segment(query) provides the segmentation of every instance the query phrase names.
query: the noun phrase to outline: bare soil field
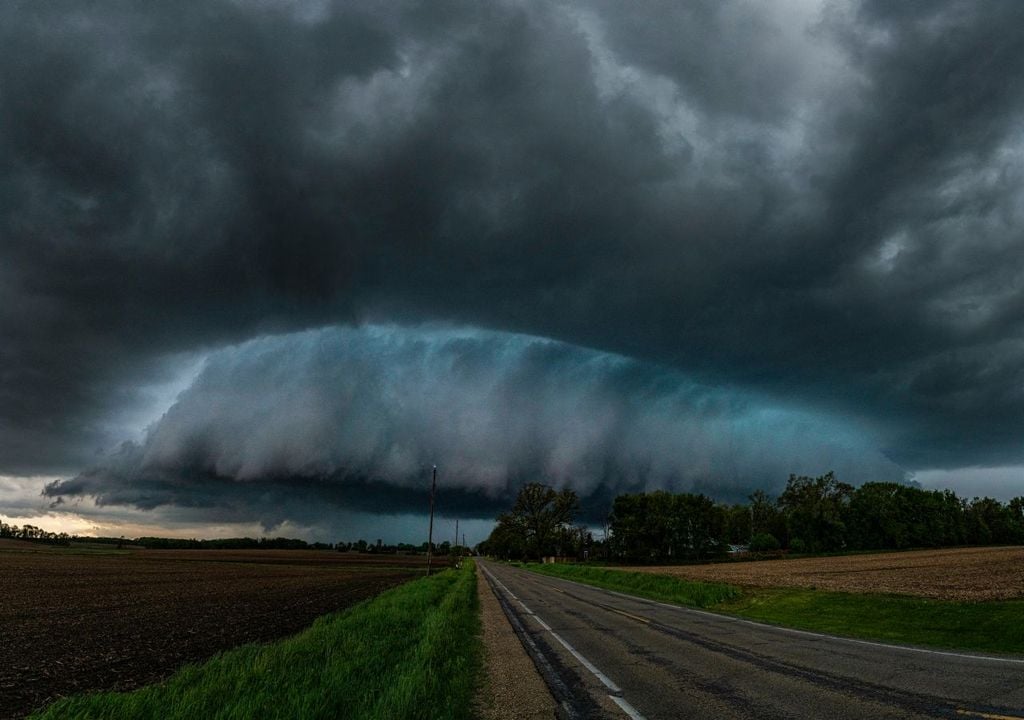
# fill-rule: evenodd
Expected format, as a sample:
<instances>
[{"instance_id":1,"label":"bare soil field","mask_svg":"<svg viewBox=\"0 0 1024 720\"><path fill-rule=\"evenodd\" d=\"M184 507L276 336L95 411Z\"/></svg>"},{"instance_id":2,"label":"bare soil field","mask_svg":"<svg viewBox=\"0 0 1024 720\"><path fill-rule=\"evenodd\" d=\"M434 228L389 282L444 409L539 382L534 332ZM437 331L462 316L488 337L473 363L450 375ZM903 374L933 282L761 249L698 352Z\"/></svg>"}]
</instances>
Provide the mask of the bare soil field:
<instances>
[{"instance_id":1,"label":"bare soil field","mask_svg":"<svg viewBox=\"0 0 1024 720\"><path fill-rule=\"evenodd\" d=\"M912 551L829 557L720 563L695 566L630 567L630 570L672 575L694 580L715 581L754 587L795 587L859 593L889 593L958 601L980 601L1024 598L1024 547L1016 546Z\"/></svg>"},{"instance_id":2,"label":"bare soil field","mask_svg":"<svg viewBox=\"0 0 1024 720\"><path fill-rule=\"evenodd\" d=\"M64 695L93 690L124 690L160 680L185 663L199 661L242 643L268 641L300 631L320 615L342 609L418 575L426 560L422 557L355 554L305 550L118 550L87 548L54 548L16 541L0 543L0 709L0 719L18 718Z\"/></svg>"}]
</instances>

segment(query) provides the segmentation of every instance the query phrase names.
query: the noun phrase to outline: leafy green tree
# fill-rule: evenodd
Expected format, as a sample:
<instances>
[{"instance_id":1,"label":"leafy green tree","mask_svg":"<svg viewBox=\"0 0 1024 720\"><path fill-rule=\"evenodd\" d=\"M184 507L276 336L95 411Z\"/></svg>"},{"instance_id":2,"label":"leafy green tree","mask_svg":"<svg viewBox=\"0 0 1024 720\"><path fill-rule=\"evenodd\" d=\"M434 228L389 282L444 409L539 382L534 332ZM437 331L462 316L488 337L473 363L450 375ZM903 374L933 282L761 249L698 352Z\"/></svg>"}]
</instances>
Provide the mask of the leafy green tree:
<instances>
[{"instance_id":1,"label":"leafy green tree","mask_svg":"<svg viewBox=\"0 0 1024 720\"><path fill-rule=\"evenodd\" d=\"M765 491L760 489L749 495L752 535L766 533L774 536L780 543L785 544L788 538L788 529L785 516L779 508L776 501L769 497Z\"/></svg>"},{"instance_id":2,"label":"leafy green tree","mask_svg":"<svg viewBox=\"0 0 1024 720\"><path fill-rule=\"evenodd\" d=\"M1008 544L1022 542L1022 537L1020 532L1019 515L1015 518L1013 501L1005 506L995 499L985 497L983 498L974 498L967 507L967 527L968 541L972 544Z\"/></svg>"},{"instance_id":3,"label":"leafy green tree","mask_svg":"<svg viewBox=\"0 0 1024 720\"><path fill-rule=\"evenodd\" d=\"M662 491L649 493L617 496L614 501L610 520L611 542L614 555L620 558L641 562L676 561L687 559L701 559L724 552L726 535L728 527L727 510L704 495L684 494L675 495Z\"/></svg>"},{"instance_id":4,"label":"leafy green tree","mask_svg":"<svg viewBox=\"0 0 1024 720\"><path fill-rule=\"evenodd\" d=\"M751 552L767 552L779 550L781 546L779 540L773 535L769 533L757 533L752 538L749 546Z\"/></svg>"},{"instance_id":5,"label":"leafy green tree","mask_svg":"<svg viewBox=\"0 0 1024 720\"><path fill-rule=\"evenodd\" d=\"M651 555L650 547L647 541L648 531L646 512L647 496L640 494L624 494L614 498L609 521L610 536L609 549L614 557L632 560L648 560Z\"/></svg>"},{"instance_id":6,"label":"leafy green tree","mask_svg":"<svg viewBox=\"0 0 1024 720\"><path fill-rule=\"evenodd\" d=\"M725 517L725 541L731 544L740 545L749 543L752 537L751 526L751 507L747 505L735 504L724 509Z\"/></svg>"},{"instance_id":7,"label":"leafy green tree","mask_svg":"<svg viewBox=\"0 0 1024 720\"><path fill-rule=\"evenodd\" d=\"M964 503L951 491L925 490L915 486L898 483L865 483L853 492L847 513L848 539L850 547L862 549L900 549L912 547L934 547L964 544L967 540L967 517ZM978 532L983 532L979 523L974 529Z\"/></svg>"},{"instance_id":8,"label":"leafy green tree","mask_svg":"<svg viewBox=\"0 0 1024 720\"><path fill-rule=\"evenodd\" d=\"M578 499L576 493L567 489L557 491L550 487L539 483L528 483L520 489L514 506L510 513L510 519L514 526L521 528L529 555L538 559L544 555L554 553L556 540L560 529L571 525L578 508Z\"/></svg>"},{"instance_id":9,"label":"leafy green tree","mask_svg":"<svg viewBox=\"0 0 1024 720\"><path fill-rule=\"evenodd\" d=\"M633 561L646 562L677 559L682 541L682 530L674 520L673 495L663 491L648 493L620 495L615 498L609 520L612 550L616 556Z\"/></svg>"},{"instance_id":10,"label":"leafy green tree","mask_svg":"<svg viewBox=\"0 0 1024 720\"><path fill-rule=\"evenodd\" d=\"M514 506L510 511L499 516L497 526L485 543L488 553L503 557L526 557L538 559L544 556L573 550L573 545L567 539L566 531L572 528L572 523L578 508L578 497L572 490L557 491L550 487L539 483L528 483L520 489Z\"/></svg>"},{"instance_id":11,"label":"leafy green tree","mask_svg":"<svg viewBox=\"0 0 1024 720\"><path fill-rule=\"evenodd\" d=\"M851 485L837 481L832 471L816 478L791 475L785 489L778 502L785 513L789 525L791 548L795 539L799 539L808 552L839 550L846 546L846 526L844 518L853 490Z\"/></svg>"},{"instance_id":12,"label":"leafy green tree","mask_svg":"<svg viewBox=\"0 0 1024 720\"><path fill-rule=\"evenodd\" d=\"M684 557L699 560L718 555L724 554L727 548L724 539L726 524L726 517L724 508L705 495L683 494L675 496L675 521L679 530L676 535L681 541L680 546Z\"/></svg>"},{"instance_id":13,"label":"leafy green tree","mask_svg":"<svg viewBox=\"0 0 1024 720\"><path fill-rule=\"evenodd\" d=\"M523 560L526 556L526 547L524 535L519 528L506 521L506 517L502 516L488 538L480 544L479 549L482 554L505 560Z\"/></svg>"},{"instance_id":14,"label":"leafy green tree","mask_svg":"<svg viewBox=\"0 0 1024 720\"><path fill-rule=\"evenodd\" d=\"M850 546L864 549L903 548L912 546L920 534L911 531L912 514L915 503L907 501L905 494L901 492L902 486L895 483L866 483L857 489L852 495L847 516Z\"/></svg>"},{"instance_id":15,"label":"leafy green tree","mask_svg":"<svg viewBox=\"0 0 1024 720\"><path fill-rule=\"evenodd\" d=\"M1015 543L1024 543L1024 497L1014 497L1008 504L1008 513L1009 521L1014 529L1014 533L1016 538Z\"/></svg>"}]
</instances>

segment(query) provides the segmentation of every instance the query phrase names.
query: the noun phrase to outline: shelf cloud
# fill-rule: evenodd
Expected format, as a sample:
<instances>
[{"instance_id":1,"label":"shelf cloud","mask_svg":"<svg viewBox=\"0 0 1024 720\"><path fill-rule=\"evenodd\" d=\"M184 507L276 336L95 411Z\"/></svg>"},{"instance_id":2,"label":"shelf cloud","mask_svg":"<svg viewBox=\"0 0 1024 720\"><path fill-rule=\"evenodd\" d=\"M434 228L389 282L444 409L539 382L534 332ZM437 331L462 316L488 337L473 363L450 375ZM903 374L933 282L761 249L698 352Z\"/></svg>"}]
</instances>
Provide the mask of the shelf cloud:
<instances>
[{"instance_id":1,"label":"shelf cloud","mask_svg":"<svg viewBox=\"0 0 1024 720\"><path fill-rule=\"evenodd\" d=\"M670 369L529 336L461 329L372 326L355 330L334 328L254 340L210 355L195 380L139 442L127 442L100 464L72 478L47 484L44 494L53 499L91 497L97 504L152 509L174 506L203 510L215 519L257 518L269 526L296 519L314 523L342 508L378 513L422 511L431 466L439 465L446 512L471 517L492 516L509 502L522 482L534 480L577 491L592 521L602 520L611 494L628 490L702 490L738 500L757 487L778 487L789 472L836 466L851 480L903 480L905 471L881 454L869 429L818 416L735 390L700 385Z\"/></svg>"},{"instance_id":2,"label":"shelf cloud","mask_svg":"<svg viewBox=\"0 0 1024 720\"><path fill-rule=\"evenodd\" d=\"M488 513L517 479L537 472L590 494L635 483L701 487L723 495L799 471L841 470L847 480L929 470L1024 466L1024 79L1024 5L1018 2L652 2L630 7L615 2L207 2L191 5L56 1L0 7L0 474L61 476L60 490L136 505L237 503L245 487L258 515L271 482L283 496L322 477L338 502L376 509L381 487L406 489L435 455L444 453L470 507ZM462 425L441 422L412 379L426 372ZM690 389L727 406L729 421L709 421ZM779 444L774 412L786 433L800 416L829 437L798 432ZM533 398L499 391L516 371ZM364 377L348 399L325 390ZM189 387L173 407L157 387ZM142 440L138 420L167 412ZM183 368L209 357L194 385ZM468 367L442 373L443 357ZM397 395L374 398L374 382Z\"/></svg>"}]
</instances>

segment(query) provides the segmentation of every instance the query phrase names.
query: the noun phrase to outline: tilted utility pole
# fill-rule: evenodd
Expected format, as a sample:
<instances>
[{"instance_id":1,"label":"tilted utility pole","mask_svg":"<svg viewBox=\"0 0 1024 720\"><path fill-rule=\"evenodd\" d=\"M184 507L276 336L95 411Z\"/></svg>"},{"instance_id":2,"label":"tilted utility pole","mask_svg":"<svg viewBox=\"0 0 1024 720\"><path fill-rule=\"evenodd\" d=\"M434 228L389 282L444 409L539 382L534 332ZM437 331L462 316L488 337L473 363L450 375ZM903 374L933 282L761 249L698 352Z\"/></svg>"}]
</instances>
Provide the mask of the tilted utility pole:
<instances>
[{"instance_id":1,"label":"tilted utility pole","mask_svg":"<svg viewBox=\"0 0 1024 720\"><path fill-rule=\"evenodd\" d=\"M432 535L434 504L434 499L436 487L437 468L434 464L433 471L430 498L430 514L428 534L427 559L427 564L426 575L430 576L432 553Z\"/></svg>"}]
</instances>

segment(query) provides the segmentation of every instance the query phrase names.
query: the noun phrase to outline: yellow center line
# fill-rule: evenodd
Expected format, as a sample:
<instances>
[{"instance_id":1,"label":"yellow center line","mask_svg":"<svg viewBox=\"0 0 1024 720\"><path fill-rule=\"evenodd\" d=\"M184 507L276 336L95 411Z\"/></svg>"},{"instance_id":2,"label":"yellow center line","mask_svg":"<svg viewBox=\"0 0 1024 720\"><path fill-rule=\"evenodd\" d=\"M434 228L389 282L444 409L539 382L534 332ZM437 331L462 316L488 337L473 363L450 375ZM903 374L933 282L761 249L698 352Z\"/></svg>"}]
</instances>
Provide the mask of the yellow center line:
<instances>
[{"instance_id":1,"label":"yellow center line","mask_svg":"<svg viewBox=\"0 0 1024 720\"><path fill-rule=\"evenodd\" d=\"M631 619L646 624L650 624L650 620L646 618L639 616L605 605L597 603L588 603ZM567 591L546 583L540 583L550 589L563 594L568 594ZM1011 720L1024 720L1015 718Z\"/></svg>"},{"instance_id":2,"label":"yellow center line","mask_svg":"<svg viewBox=\"0 0 1024 720\"><path fill-rule=\"evenodd\" d=\"M650 624L650 620L630 613L607 606L601 606L606 609L618 614L642 623L645 624Z\"/></svg>"},{"instance_id":3,"label":"yellow center line","mask_svg":"<svg viewBox=\"0 0 1024 720\"><path fill-rule=\"evenodd\" d=\"M988 713L959 708L955 711L960 715L969 716L980 718L984 718L986 720L1024 720L1021 716L1014 716Z\"/></svg>"},{"instance_id":4,"label":"yellow center line","mask_svg":"<svg viewBox=\"0 0 1024 720\"><path fill-rule=\"evenodd\" d=\"M567 594L566 591L557 587L544 582L537 583L548 589L556 591L560 593Z\"/></svg>"}]
</instances>

